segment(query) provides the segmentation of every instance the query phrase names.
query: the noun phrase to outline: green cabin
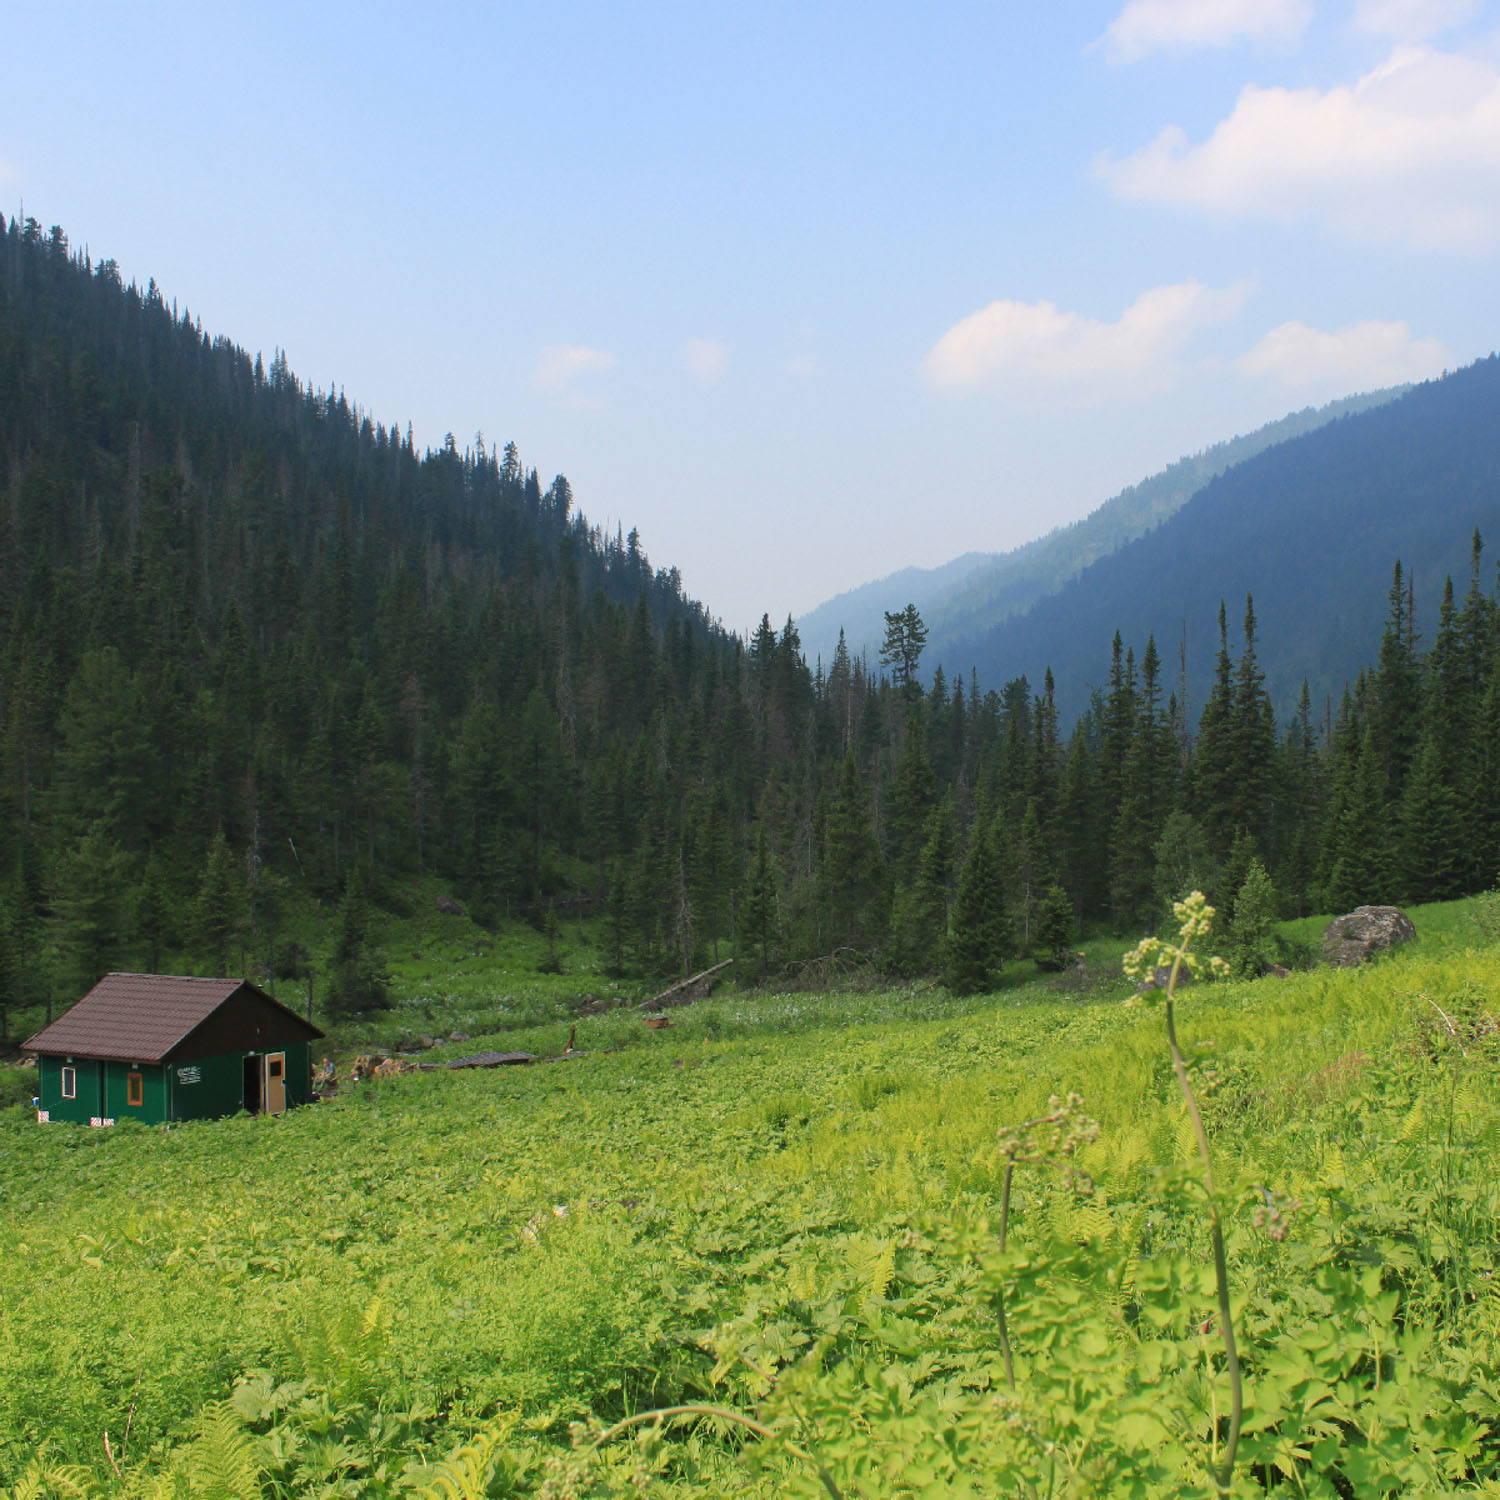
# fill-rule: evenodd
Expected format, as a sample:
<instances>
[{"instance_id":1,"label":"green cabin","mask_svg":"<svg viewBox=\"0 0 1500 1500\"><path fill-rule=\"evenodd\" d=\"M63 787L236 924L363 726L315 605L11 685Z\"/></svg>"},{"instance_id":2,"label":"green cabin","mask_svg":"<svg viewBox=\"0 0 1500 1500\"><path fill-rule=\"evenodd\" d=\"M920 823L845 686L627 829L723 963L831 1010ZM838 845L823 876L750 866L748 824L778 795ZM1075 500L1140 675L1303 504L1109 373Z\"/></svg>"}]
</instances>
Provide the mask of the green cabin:
<instances>
[{"instance_id":1,"label":"green cabin","mask_svg":"<svg viewBox=\"0 0 1500 1500\"><path fill-rule=\"evenodd\" d=\"M246 980L111 972L64 1014L28 1040L22 1049L37 1055L39 1122L68 1121L102 1127L130 1117L149 1124L220 1117L240 1112L278 1114L312 1097L311 1044L325 1034Z\"/></svg>"}]
</instances>

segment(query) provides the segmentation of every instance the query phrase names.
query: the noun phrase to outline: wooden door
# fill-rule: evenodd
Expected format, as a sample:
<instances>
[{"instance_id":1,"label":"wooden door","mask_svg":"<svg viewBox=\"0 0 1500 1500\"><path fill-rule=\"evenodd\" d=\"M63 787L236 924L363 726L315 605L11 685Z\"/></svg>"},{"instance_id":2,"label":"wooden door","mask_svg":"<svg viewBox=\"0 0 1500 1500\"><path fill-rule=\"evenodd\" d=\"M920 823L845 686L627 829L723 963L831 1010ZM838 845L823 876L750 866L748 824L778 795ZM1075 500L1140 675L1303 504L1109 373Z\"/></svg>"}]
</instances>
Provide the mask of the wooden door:
<instances>
[{"instance_id":1,"label":"wooden door","mask_svg":"<svg viewBox=\"0 0 1500 1500\"><path fill-rule=\"evenodd\" d=\"M280 1114L286 1111L285 1052L267 1054L264 1058L263 1108L267 1114Z\"/></svg>"}]
</instances>

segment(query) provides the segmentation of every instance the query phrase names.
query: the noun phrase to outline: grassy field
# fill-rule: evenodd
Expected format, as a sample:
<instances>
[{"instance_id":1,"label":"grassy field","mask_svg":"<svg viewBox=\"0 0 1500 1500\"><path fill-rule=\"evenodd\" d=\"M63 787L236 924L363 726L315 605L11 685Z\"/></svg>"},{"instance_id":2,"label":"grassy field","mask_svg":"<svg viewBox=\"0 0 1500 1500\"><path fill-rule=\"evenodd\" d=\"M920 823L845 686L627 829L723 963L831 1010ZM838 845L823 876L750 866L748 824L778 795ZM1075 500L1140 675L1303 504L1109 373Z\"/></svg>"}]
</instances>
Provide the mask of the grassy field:
<instances>
[{"instance_id":1,"label":"grassy field","mask_svg":"<svg viewBox=\"0 0 1500 1500\"><path fill-rule=\"evenodd\" d=\"M1227 1388L1214 1320L1205 1199L1157 1008L1132 1000L1113 944L1089 952L1090 979L1037 980L1018 965L1005 991L962 1001L933 986L819 994L722 991L651 1031L627 1008L577 1018L579 1056L520 1069L419 1073L361 1087L283 1118L241 1118L164 1130L38 1128L19 1104L0 1112L0 1482L13 1494L1211 1495L1223 1447ZM1192 987L1179 999L1179 1026L1213 1139L1249 1396L1236 1494L1499 1493L1499 959L1464 902L1413 911L1419 942L1367 970ZM493 1046L557 1054L583 998L617 995L575 928L563 976L536 976L534 934L489 943L460 917L407 927L391 956L401 1003L343 1040L350 1046L467 1032L431 1058ZM1008 1159L1017 1161L1007 1245L1000 1247L999 1207ZM996 1335L1003 1308L1016 1359L1006 1371ZM674 1405L693 1408L671 1423L631 1419ZM1007 1159L999 1131L1034 1123Z\"/></svg>"}]
</instances>

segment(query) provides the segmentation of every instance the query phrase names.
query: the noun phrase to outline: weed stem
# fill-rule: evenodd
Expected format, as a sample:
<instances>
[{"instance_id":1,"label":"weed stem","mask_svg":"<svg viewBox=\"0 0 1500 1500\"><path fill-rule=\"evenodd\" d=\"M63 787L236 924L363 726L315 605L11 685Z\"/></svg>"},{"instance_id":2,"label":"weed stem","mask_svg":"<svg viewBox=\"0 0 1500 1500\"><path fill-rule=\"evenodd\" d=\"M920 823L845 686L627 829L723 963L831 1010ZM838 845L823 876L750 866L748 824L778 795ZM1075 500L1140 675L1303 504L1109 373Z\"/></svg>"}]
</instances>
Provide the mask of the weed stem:
<instances>
[{"instance_id":1,"label":"weed stem","mask_svg":"<svg viewBox=\"0 0 1500 1500\"><path fill-rule=\"evenodd\" d=\"M1196 1135L1208 1198L1211 1224L1211 1235L1221 1333L1224 1346L1231 1398L1230 1427L1223 1460L1217 1478L1220 1493L1227 1494L1230 1489L1243 1416L1243 1394L1242 1375L1232 1321L1225 1244L1217 1199L1210 1147L1202 1117L1179 1046L1175 1029L1174 998L1183 956L1180 950L1174 959L1168 983L1165 1009L1167 1031L1173 1067Z\"/></svg>"}]
</instances>

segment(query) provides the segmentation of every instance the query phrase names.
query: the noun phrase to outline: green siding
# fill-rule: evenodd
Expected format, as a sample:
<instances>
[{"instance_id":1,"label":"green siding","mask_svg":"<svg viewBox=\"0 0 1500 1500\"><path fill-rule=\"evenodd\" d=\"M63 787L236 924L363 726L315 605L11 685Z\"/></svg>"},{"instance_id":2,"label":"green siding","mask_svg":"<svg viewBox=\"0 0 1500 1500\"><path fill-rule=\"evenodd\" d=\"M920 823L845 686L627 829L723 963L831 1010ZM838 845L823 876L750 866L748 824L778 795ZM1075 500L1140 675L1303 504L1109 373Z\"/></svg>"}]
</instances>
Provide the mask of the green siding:
<instances>
[{"instance_id":1,"label":"green siding","mask_svg":"<svg viewBox=\"0 0 1500 1500\"><path fill-rule=\"evenodd\" d=\"M138 1068L126 1062L79 1059L69 1064L57 1056L38 1056L38 1106L51 1121L89 1124L93 1120L134 1118L148 1124L197 1119L212 1119L236 1113L244 1108L244 1059L264 1053L237 1052ZM285 1084L288 1109L311 1101L311 1042L299 1042L265 1050L285 1053ZM140 1071L143 1083L143 1103L139 1106L128 1105L128 1074ZM73 1066L77 1074L76 1098L66 1101L61 1094L62 1067Z\"/></svg>"},{"instance_id":2,"label":"green siding","mask_svg":"<svg viewBox=\"0 0 1500 1500\"><path fill-rule=\"evenodd\" d=\"M105 1064L105 1115L117 1121L130 1117L147 1124L160 1124L168 1119L165 1072L161 1066L152 1064L140 1065L112 1060ZM142 1104L134 1107L128 1103L128 1076L138 1072L142 1078Z\"/></svg>"},{"instance_id":3,"label":"green siding","mask_svg":"<svg viewBox=\"0 0 1500 1500\"><path fill-rule=\"evenodd\" d=\"M215 1118L235 1113L243 1108L243 1053L233 1053L170 1064L172 1117L178 1120ZM196 1069L197 1081L191 1081Z\"/></svg>"},{"instance_id":4,"label":"green siding","mask_svg":"<svg viewBox=\"0 0 1500 1500\"><path fill-rule=\"evenodd\" d=\"M288 1108L309 1102L311 1098L311 1042L288 1044L284 1049L286 1056L286 1088Z\"/></svg>"},{"instance_id":5,"label":"green siding","mask_svg":"<svg viewBox=\"0 0 1500 1500\"><path fill-rule=\"evenodd\" d=\"M39 1108L52 1121L65 1121L86 1124L103 1114L102 1075L104 1064L90 1059L78 1059L72 1062L54 1056L40 1056L38 1060L38 1090ZM66 1065L76 1069L76 1097L68 1100L62 1097L62 1070Z\"/></svg>"}]
</instances>

